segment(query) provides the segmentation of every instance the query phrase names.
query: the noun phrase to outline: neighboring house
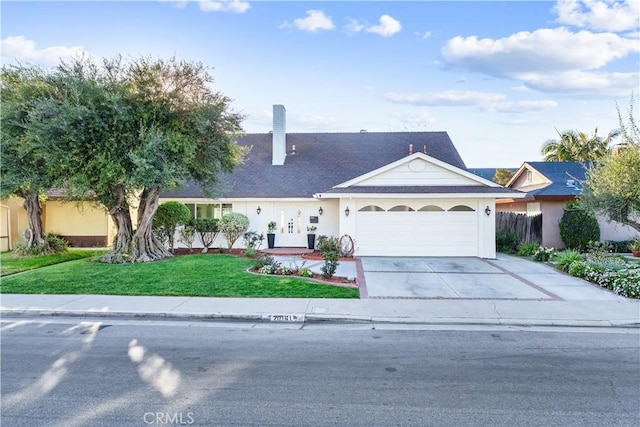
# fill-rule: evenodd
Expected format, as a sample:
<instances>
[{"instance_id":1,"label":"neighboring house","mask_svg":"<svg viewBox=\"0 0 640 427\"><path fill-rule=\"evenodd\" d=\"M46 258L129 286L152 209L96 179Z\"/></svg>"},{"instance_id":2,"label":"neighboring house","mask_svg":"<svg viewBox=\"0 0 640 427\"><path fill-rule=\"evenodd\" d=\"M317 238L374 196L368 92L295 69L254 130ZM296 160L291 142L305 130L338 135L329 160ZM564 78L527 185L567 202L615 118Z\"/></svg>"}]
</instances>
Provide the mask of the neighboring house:
<instances>
[{"instance_id":1,"label":"neighboring house","mask_svg":"<svg viewBox=\"0 0 640 427\"><path fill-rule=\"evenodd\" d=\"M420 256L475 256L485 258L495 258L495 199L509 197L515 199L524 195L467 172L465 165L446 132L432 132L286 133L285 107L276 104L274 111L273 133L249 134L239 139L238 144L252 148L245 162L232 173L221 177L221 184L215 199L205 198L197 185L189 184L179 189L162 192L160 201L176 200L187 204L196 217L219 217L229 212L239 212L249 216L251 230L265 232L270 221L277 222L276 247L306 247L306 228L311 225L317 226L316 234L340 237L347 234L354 240L356 255ZM219 236L215 245L225 246L223 238Z\"/></svg>"},{"instance_id":2,"label":"neighboring house","mask_svg":"<svg viewBox=\"0 0 640 427\"><path fill-rule=\"evenodd\" d=\"M73 246L78 247L106 247L115 234L115 226L104 208L88 202L81 204L64 200L61 194L55 191L47 192L46 201L42 203L42 219L45 232L57 234L61 236ZM26 211L23 206L24 200L16 197L0 201L0 251L6 251L14 248L16 243L21 239L28 225Z\"/></svg>"},{"instance_id":3,"label":"neighboring house","mask_svg":"<svg viewBox=\"0 0 640 427\"><path fill-rule=\"evenodd\" d=\"M582 183L585 179L585 175L588 165L577 162L525 162L517 171L506 187L527 193L526 198L512 199L508 198L497 200L496 205L498 211L521 213L532 215L542 213L542 245L546 247L565 248L560 235L559 222L563 215L566 204L578 198L582 191ZM610 222L602 217L598 217L602 240L619 241L632 239L637 235L636 231L630 227L616 222Z\"/></svg>"}]
</instances>

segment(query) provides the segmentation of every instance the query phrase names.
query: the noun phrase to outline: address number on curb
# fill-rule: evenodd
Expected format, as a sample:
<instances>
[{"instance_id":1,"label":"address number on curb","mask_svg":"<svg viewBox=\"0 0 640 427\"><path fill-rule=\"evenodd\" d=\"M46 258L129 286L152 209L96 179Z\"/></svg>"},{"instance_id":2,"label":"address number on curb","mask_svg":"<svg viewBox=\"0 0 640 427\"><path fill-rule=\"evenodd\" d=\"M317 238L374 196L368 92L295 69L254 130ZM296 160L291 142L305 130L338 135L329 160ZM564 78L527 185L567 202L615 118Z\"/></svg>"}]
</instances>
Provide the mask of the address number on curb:
<instances>
[{"instance_id":1,"label":"address number on curb","mask_svg":"<svg viewBox=\"0 0 640 427\"><path fill-rule=\"evenodd\" d=\"M304 320L304 316L294 315L286 314L288 315L286 315L282 314L284 315L269 315L267 319L273 322L303 322Z\"/></svg>"}]
</instances>

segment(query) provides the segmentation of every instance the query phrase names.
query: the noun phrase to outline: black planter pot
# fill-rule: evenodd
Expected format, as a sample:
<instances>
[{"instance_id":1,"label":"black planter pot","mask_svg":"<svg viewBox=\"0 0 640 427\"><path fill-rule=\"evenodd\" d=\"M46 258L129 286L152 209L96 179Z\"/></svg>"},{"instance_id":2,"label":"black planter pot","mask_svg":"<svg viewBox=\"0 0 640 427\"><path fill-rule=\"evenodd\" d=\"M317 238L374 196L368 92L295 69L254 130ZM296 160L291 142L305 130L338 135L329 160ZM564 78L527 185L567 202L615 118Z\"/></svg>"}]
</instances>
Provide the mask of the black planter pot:
<instances>
[{"instance_id":1,"label":"black planter pot","mask_svg":"<svg viewBox=\"0 0 640 427\"><path fill-rule=\"evenodd\" d=\"M316 235L314 234L307 234L307 237L308 249L315 249L315 241Z\"/></svg>"},{"instance_id":2,"label":"black planter pot","mask_svg":"<svg viewBox=\"0 0 640 427\"><path fill-rule=\"evenodd\" d=\"M273 249L275 244L275 234L270 233L268 234L267 235L268 247L269 249Z\"/></svg>"}]
</instances>

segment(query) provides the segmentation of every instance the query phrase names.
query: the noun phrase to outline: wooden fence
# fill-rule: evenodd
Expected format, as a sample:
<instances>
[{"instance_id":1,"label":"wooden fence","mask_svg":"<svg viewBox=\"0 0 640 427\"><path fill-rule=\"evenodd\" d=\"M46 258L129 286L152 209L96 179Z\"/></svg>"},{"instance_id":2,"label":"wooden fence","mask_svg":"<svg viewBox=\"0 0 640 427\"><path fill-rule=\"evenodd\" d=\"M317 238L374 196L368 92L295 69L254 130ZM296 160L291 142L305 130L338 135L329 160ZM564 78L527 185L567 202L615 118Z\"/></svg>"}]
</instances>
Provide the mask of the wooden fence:
<instances>
[{"instance_id":1,"label":"wooden fence","mask_svg":"<svg viewBox=\"0 0 640 427\"><path fill-rule=\"evenodd\" d=\"M531 216L524 214L518 214L510 212L496 212L496 233L514 231L517 237L517 243L533 243L542 244L542 214Z\"/></svg>"}]
</instances>

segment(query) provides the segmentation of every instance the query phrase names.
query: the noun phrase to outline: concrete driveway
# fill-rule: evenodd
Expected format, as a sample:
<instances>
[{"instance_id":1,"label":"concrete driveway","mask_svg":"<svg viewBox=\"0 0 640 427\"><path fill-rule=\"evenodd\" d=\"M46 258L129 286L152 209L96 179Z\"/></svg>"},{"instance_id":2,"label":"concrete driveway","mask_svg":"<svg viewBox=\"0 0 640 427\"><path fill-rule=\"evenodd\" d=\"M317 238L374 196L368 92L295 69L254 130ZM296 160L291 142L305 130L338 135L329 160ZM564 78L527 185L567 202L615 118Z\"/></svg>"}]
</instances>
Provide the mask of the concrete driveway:
<instances>
[{"instance_id":1,"label":"concrete driveway","mask_svg":"<svg viewBox=\"0 0 640 427\"><path fill-rule=\"evenodd\" d=\"M587 300L608 301L626 299L587 282L564 274L546 265L510 256L499 254L496 260L485 260L477 258L423 257L361 257L364 280L368 298L379 299L449 299L564 300L568 301Z\"/></svg>"}]
</instances>

